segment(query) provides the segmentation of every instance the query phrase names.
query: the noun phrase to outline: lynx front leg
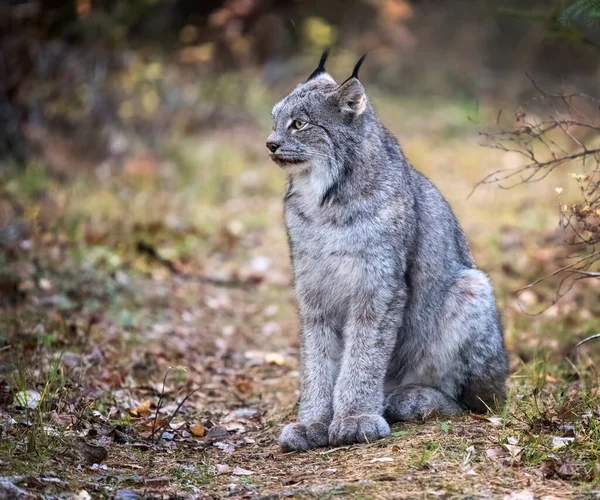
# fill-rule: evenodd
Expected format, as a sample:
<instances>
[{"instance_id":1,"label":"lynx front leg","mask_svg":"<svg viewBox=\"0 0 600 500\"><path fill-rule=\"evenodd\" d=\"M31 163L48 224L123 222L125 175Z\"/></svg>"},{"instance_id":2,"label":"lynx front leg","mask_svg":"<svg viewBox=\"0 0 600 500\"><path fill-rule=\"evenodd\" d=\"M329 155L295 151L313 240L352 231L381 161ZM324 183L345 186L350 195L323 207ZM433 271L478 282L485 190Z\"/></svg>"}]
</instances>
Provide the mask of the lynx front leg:
<instances>
[{"instance_id":1,"label":"lynx front leg","mask_svg":"<svg viewBox=\"0 0 600 500\"><path fill-rule=\"evenodd\" d=\"M328 428L333 415L333 396L335 381L338 371L341 346L339 336L323 315L307 315L303 320L302 345L301 361L302 365L300 406L297 422L289 424L283 429L280 438L280 443L283 451L305 450L327 445L329 441L328 436Z\"/></svg>"},{"instance_id":2,"label":"lynx front leg","mask_svg":"<svg viewBox=\"0 0 600 500\"><path fill-rule=\"evenodd\" d=\"M387 371L391 354L395 345L397 332L401 324L405 300L405 291L401 290L394 293L381 289L362 296L355 303L344 334L345 344L340 374L335 387L334 404L334 417L329 429L329 442L333 445L349 444L357 442L369 442L387 436L390 431L389 425L383 417L384 385L384 378Z\"/></svg>"}]
</instances>

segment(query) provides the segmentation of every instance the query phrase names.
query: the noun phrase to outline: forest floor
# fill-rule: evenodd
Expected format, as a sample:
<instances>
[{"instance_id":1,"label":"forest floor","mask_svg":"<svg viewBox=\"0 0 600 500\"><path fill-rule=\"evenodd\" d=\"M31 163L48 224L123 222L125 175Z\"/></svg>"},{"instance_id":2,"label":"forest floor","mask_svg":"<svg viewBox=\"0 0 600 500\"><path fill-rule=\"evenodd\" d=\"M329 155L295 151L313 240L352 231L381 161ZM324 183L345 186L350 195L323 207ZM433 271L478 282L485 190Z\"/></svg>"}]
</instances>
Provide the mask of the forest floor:
<instances>
[{"instance_id":1,"label":"forest floor","mask_svg":"<svg viewBox=\"0 0 600 500\"><path fill-rule=\"evenodd\" d=\"M600 330L597 283L575 290L554 306L552 285L535 287L516 298L514 291L556 268L555 257L560 253L555 187L561 185L569 196L568 174L534 186L506 191L484 186L466 200L473 185L488 172L516 159L481 147L467 111L447 103L435 103L416 114L406 102L392 101L381 107L383 119L398 135L410 160L434 181L450 200L466 230L479 266L490 274L497 293L511 358L510 401L495 414L462 416L393 427L391 437L369 444L283 454L276 443L281 428L295 418L298 391L298 329L282 215L283 175L264 152L265 126L242 124L177 142L176 155L135 154L82 172L57 175L35 163L7 179L2 188L2 217L27 227L28 236L4 243L0 260L0 498L335 498L500 498L515 499L600 498L600 403L597 364L600 341L574 349L575 342Z\"/></svg>"}]
</instances>

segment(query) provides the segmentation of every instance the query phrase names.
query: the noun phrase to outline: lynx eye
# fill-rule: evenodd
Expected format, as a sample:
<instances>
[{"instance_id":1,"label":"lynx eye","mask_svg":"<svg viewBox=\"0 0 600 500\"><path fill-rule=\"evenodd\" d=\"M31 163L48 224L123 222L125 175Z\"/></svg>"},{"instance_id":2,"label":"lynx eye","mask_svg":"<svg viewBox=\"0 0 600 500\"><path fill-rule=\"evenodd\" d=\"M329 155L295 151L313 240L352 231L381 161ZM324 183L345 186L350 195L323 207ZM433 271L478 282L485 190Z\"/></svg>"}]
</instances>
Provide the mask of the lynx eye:
<instances>
[{"instance_id":1,"label":"lynx eye","mask_svg":"<svg viewBox=\"0 0 600 500\"><path fill-rule=\"evenodd\" d=\"M294 120L291 125L295 130L300 130L306 127L307 123L300 120Z\"/></svg>"}]
</instances>

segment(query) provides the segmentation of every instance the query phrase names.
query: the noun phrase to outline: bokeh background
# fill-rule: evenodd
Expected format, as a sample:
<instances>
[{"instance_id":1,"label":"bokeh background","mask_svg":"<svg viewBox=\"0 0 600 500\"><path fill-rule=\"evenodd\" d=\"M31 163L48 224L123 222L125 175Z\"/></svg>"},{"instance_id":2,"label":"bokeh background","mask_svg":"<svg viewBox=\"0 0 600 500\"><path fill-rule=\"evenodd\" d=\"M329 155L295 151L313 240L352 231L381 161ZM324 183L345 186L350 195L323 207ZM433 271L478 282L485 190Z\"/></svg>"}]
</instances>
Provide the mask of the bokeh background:
<instances>
[{"instance_id":1,"label":"bokeh background","mask_svg":"<svg viewBox=\"0 0 600 500\"><path fill-rule=\"evenodd\" d=\"M557 282L550 280L517 295L515 291L557 270L565 263L564 231L559 225L561 206L580 199L580 184L571 174L585 174L585 164L568 162L541 182L501 189L495 184L473 187L492 171L520 167L523 156L487 147L487 136L522 125L524 116L543 122L552 112L531 80L548 92L598 95L600 39L597 2L581 0L505 1L358 0L316 1L242 0L10 0L0 5L0 373L6 385L4 433L7 470L21 462L28 471L42 466L30 454L46 456L43 467L58 467L55 451L71 438L43 431L49 427L94 429L93 418L104 419L100 436L117 421L146 440L152 428L145 417L179 411L187 433L196 420L208 429L234 410L250 406L258 412L246 426L256 442L272 446L280 424L291 417L297 395L298 332L282 213L285 174L269 161L264 143L271 127L270 108L314 69L324 48L331 48L328 69L335 79L344 80L360 55L369 52L360 77L381 120L398 138L415 167L429 176L451 203L467 233L478 264L492 277L504 320L515 389L521 396L542 390L580 393L579 382L588 371L595 382L599 341L574 349L574 343L599 331L598 280L584 280L554 304ZM19 390L45 394L32 429L19 430L5 422L19 414L14 398ZM593 458L600 455L596 448L561 471L559 461L550 475L558 480L586 481L600 476ZM221 458L209 456L195 488L227 488L213 467ZM553 449L550 435L527 451L527 466L539 466ZM165 373L177 364L188 368L167 385L173 400L161 409L157 401ZM188 473L163 464L173 488L190 483ZM174 409L177 393L201 386L180 411ZM66 475L67 488L89 486L89 477ZM282 484L275 476L256 479L262 489ZM580 110L597 120L598 108L592 99ZM266 460L254 451L234 460ZM590 148L597 146L598 133L584 136ZM114 439L105 447L118 455Z\"/></svg>"}]
</instances>

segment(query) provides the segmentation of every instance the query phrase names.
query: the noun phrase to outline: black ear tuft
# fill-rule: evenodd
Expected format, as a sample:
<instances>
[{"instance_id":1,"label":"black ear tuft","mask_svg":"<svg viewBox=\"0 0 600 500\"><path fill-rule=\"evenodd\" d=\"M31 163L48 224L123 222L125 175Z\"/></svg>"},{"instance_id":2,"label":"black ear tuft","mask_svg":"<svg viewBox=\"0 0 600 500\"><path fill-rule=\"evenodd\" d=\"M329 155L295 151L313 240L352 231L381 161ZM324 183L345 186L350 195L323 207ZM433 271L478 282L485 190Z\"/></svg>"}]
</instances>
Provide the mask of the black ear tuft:
<instances>
[{"instance_id":1,"label":"black ear tuft","mask_svg":"<svg viewBox=\"0 0 600 500\"><path fill-rule=\"evenodd\" d=\"M329 49L326 49L323 53L322 55L318 66L309 77L306 81L309 81L321 74L325 72L325 63L327 59L329 51Z\"/></svg>"},{"instance_id":2,"label":"black ear tuft","mask_svg":"<svg viewBox=\"0 0 600 500\"><path fill-rule=\"evenodd\" d=\"M358 61L355 66L350 77L348 77L345 81L340 84L340 87L344 85L346 83L354 78L358 79L358 74L359 70L367 55L368 54L364 54Z\"/></svg>"},{"instance_id":3,"label":"black ear tuft","mask_svg":"<svg viewBox=\"0 0 600 500\"><path fill-rule=\"evenodd\" d=\"M355 66L353 70L350 78L357 78L358 80L358 74L359 70L367 55L366 52L358 61Z\"/></svg>"}]
</instances>

